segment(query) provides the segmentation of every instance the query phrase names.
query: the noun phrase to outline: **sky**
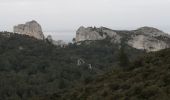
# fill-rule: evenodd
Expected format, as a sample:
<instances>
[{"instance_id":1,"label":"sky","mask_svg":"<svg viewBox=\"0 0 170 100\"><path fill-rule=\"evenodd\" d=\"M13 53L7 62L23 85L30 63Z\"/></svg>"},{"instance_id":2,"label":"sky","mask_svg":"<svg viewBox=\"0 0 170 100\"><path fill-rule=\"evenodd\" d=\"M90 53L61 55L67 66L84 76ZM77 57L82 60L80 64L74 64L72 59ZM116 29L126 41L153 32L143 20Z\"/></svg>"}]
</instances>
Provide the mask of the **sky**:
<instances>
[{"instance_id":1,"label":"sky","mask_svg":"<svg viewBox=\"0 0 170 100\"><path fill-rule=\"evenodd\" d=\"M170 34L170 0L0 0L0 31L13 31L13 26L19 24L24 23L28 21L35 20L40 23L44 31L75 31L81 26L86 26L84 27L93 26L99 27L102 26L107 27L113 29L119 29L132 30L144 26L151 26L162 30Z\"/></svg>"}]
</instances>

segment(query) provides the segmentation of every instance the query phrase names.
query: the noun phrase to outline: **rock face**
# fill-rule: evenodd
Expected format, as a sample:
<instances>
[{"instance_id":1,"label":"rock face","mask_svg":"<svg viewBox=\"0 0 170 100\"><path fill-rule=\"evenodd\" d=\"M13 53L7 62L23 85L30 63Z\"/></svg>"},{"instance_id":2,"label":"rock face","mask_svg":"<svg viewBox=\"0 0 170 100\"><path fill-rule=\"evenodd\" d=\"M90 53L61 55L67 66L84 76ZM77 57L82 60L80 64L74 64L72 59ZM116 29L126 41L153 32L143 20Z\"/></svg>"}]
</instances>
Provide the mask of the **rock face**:
<instances>
[{"instance_id":1,"label":"rock face","mask_svg":"<svg viewBox=\"0 0 170 100\"><path fill-rule=\"evenodd\" d=\"M126 44L133 47L137 49L140 49L148 51L157 51L162 49L169 48L170 46L170 35L169 35L165 33L164 32L152 27L142 27L136 30L129 31L113 30L107 28L101 27L102 28L97 28L87 27L89 28L80 27L77 32L76 35L76 42L78 43L82 41L91 40L102 40L107 38L108 37L110 38L112 43L120 43L122 38L123 39L124 39Z\"/></svg>"},{"instance_id":2,"label":"rock face","mask_svg":"<svg viewBox=\"0 0 170 100\"><path fill-rule=\"evenodd\" d=\"M107 36L112 37L116 36L118 34L116 32L103 28L104 27L98 28L94 28L90 27L86 28L82 26L82 27L79 28L76 33L76 42L78 42L88 40L102 40L106 38Z\"/></svg>"},{"instance_id":3,"label":"rock face","mask_svg":"<svg viewBox=\"0 0 170 100\"><path fill-rule=\"evenodd\" d=\"M17 33L31 36L36 38L39 39L43 40L44 38L44 37L41 26L40 27L40 23L39 25L36 21L32 20L34 21L27 22L24 24L20 24L16 26L15 25L13 31L14 29L14 33Z\"/></svg>"},{"instance_id":4,"label":"rock face","mask_svg":"<svg viewBox=\"0 0 170 100\"><path fill-rule=\"evenodd\" d=\"M148 51L157 51L162 49L169 48L170 46L170 35L167 34L162 31L159 30L155 28L149 27L143 27L141 28L140 28L136 30L134 30L132 35L129 37L132 39L129 39L128 44L133 47L139 49L144 49Z\"/></svg>"}]
</instances>

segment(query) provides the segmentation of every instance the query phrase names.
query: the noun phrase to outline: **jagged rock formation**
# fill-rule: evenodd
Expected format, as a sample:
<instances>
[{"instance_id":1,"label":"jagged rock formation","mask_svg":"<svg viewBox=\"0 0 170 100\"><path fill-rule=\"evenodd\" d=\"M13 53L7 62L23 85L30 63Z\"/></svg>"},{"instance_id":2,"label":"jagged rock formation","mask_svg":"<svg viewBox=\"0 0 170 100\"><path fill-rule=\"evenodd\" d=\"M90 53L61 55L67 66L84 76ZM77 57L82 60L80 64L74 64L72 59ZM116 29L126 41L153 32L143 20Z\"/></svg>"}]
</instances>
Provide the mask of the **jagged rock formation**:
<instances>
[{"instance_id":1,"label":"jagged rock formation","mask_svg":"<svg viewBox=\"0 0 170 100\"><path fill-rule=\"evenodd\" d=\"M56 40L58 41L54 40L53 39L51 35L48 35L46 39L46 40L54 45L62 47L65 47L67 44L62 40Z\"/></svg>"},{"instance_id":2,"label":"jagged rock formation","mask_svg":"<svg viewBox=\"0 0 170 100\"><path fill-rule=\"evenodd\" d=\"M44 39L44 35L42 31L42 29L40 25L40 23L39 25L36 21L32 20L34 21L27 22L24 24L20 24L16 26L15 25L13 30L15 34L16 33L17 33L31 36L36 38L39 39L43 40Z\"/></svg>"},{"instance_id":3,"label":"jagged rock formation","mask_svg":"<svg viewBox=\"0 0 170 100\"><path fill-rule=\"evenodd\" d=\"M167 34L162 31L159 30L155 28L149 27L143 27L141 28L140 28L136 30L134 30L132 36L131 34L131 38L128 42L129 45L135 48L140 49L144 49L148 51L157 51L162 49L169 48L170 46L170 35Z\"/></svg>"},{"instance_id":4,"label":"jagged rock formation","mask_svg":"<svg viewBox=\"0 0 170 100\"><path fill-rule=\"evenodd\" d=\"M77 60L77 66L80 66L85 65L89 68L88 69L92 70L93 68L92 64L90 64L86 63L84 59L80 58L78 59Z\"/></svg>"},{"instance_id":5,"label":"jagged rock formation","mask_svg":"<svg viewBox=\"0 0 170 100\"><path fill-rule=\"evenodd\" d=\"M77 43L82 42L80 41L93 40L102 40L108 38L110 38L112 43L120 43L122 39L126 40L124 42L130 46L131 46L137 49L140 49L148 51L157 51L162 49L169 48L170 46L170 35L169 35L165 33L164 32L152 27L143 27L136 30L128 31L123 31L113 30L103 27L99 28L87 27L89 28L80 27L77 31L76 35L76 39L75 39Z\"/></svg>"},{"instance_id":6,"label":"jagged rock formation","mask_svg":"<svg viewBox=\"0 0 170 100\"><path fill-rule=\"evenodd\" d=\"M102 40L106 38L107 36L112 37L117 36L117 33L111 30L106 29L102 27L100 28L94 28L90 27L86 28L82 26L82 27L79 28L76 33L76 42L78 42L88 40Z\"/></svg>"}]
</instances>

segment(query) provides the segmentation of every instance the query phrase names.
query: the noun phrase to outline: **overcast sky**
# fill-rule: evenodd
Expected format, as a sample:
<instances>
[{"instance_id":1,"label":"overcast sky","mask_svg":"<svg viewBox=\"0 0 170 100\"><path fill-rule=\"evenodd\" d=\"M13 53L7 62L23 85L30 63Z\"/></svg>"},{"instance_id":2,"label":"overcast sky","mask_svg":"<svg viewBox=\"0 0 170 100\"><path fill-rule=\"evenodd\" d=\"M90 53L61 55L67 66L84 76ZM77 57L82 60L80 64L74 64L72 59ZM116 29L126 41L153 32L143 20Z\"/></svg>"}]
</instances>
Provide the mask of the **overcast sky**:
<instances>
[{"instance_id":1,"label":"overcast sky","mask_svg":"<svg viewBox=\"0 0 170 100\"><path fill-rule=\"evenodd\" d=\"M17 24L24 23L27 21L34 20L38 21L41 25L44 31L61 30L75 30L81 26L96 26L98 27L103 26L108 27L114 29L134 29L143 26L150 26L158 28L166 32L170 32L170 0L0 0L0 31L4 30L8 31L12 31L13 26Z\"/></svg>"}]
</instances>

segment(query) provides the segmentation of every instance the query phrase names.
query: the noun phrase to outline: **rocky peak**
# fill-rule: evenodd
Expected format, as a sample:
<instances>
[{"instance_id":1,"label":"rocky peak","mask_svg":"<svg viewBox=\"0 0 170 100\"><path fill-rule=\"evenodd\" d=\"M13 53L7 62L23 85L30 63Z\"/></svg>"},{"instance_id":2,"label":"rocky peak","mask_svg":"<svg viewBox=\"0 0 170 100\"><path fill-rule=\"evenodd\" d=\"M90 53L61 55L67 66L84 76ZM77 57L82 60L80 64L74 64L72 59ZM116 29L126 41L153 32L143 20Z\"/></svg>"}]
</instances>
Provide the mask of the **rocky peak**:
<instances>
[{"instance_id":1,"label":"rocky peak","mask_svg":"<svg viewBox=\"0 0 170 100\"><path fill-rule=\"evenodd\" d=\"M87 40L102 40L109 36L109 37L113 37L113 36L117 35L116 32L115 32L111 30L105 29L107 28L103 28L89 27L86 28L82 26L77 30L76 35L76 42L79 42Z\"/></svg>"},{"instance_id":2,"label":"rocky peak","mask_svg":"<svg viewBox=\"0 0 170 100\"><path fill-rule=\"evenodd\" d=\"M152 27L144 26L145 27L138 28L137 31L140 31L146 33L150 33L159 32L163 32L160 30Z\"/></svg>"},{"instance_id":3,"label":"rocky peak","mask_svg":"<svg viewBox=\"0 0 170 100\"><path fill-rule=\"evenodd\" d=\"M81 27L79 28L76 34L76 42L79 42L87 40L102 40L107 38L108 37L110 38L112 43L120 43L122 37L123 38L127 41L125 41L128 45L137 49L140 49L148 51L157 51L162 49L169 48L170 46L170 35L169 35L158 29L151 27L145 27L147 26L139 28L136 30L128 31L114 30L103 27L98 28L94 27L87 27L89 28Z\"/></svg>"},{"instance_id":4,"label":"rocky peak","mask_svg":"<svg viewBox=\"0 0 170 100\"><path fill-rule=\"evenodd\" d=\"M15 25L13 31L14 29L14 33L22 34L31 36L36 38L39 39L43 40L44 39L44 35L42 31L42 29L39 23L38 24L35 20L31 20L33 21L27 22L24 24L20 24L16 26Z\"/></svg>"},{"instance_id":5,"label":"rocky peak","mask_svg":"<svg viewBox=\"0 0 170 100\"><path fill-rule=\"evenodd\" d=\"M29 22L25 22L28 23L37 23L37 21L33 20Z\"/></svg>"},{"instance_id":6,"label":"rocky peak","mask_svg":"<svg viewBox=\"0 0 170 100\"><path fill-rule=\"evenodd\" d=\"M170 36L166 33L158 29L151 27L145 27L147 26L139 28L138 29L134 31L134 33L139 34L147 35L153 37L164 36L170 38Z\"/></svg>"},{"instance_id":7,"label":"rocky peak","mask_svg":"<svg viewBox=\"0 0 170 100\"><path fill-rule=\"evenodd\" d=\"M131 38L128 42L129 45L137 49L145 49L147 51L157 51L162 49L169 48L170 46L170 35L169 35L158 29L151 27L143 27L139 28L137 30L133 31L134 33L135 34L130 37ZM164 37L165 38L160 38L160 37Z\"/></svg>"}]
</instances>

